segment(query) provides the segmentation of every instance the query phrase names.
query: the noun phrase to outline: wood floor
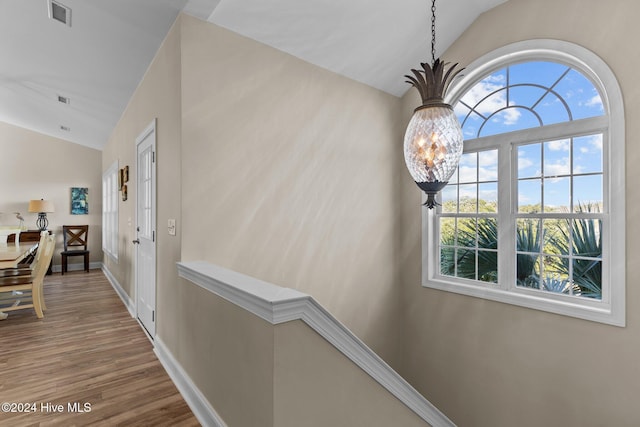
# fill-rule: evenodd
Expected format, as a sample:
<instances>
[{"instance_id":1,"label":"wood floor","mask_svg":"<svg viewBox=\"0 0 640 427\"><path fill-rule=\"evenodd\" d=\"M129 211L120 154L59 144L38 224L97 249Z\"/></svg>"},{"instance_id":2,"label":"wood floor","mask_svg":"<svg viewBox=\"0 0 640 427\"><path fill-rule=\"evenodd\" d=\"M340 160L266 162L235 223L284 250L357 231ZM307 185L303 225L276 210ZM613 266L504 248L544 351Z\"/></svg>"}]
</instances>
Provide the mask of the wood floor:
<instances>
[{"instance_id":1,"label":"wood floor","mask_svg":"<svg viewBox=\"0 0 640 427\"><path fill-rule=\"evenodd\" d=\"M0 402L27 403L34 412L26 413L14 413L0 412L0 426L200 426L153 352L151 344L139 325L130 315L100 270L89 272L72 272L64 275L56 274L45 278L45 297L47 308L44 319L37 319L33 308L12 312L6 320L0 321Z\"/></svg>"}]
</instances>

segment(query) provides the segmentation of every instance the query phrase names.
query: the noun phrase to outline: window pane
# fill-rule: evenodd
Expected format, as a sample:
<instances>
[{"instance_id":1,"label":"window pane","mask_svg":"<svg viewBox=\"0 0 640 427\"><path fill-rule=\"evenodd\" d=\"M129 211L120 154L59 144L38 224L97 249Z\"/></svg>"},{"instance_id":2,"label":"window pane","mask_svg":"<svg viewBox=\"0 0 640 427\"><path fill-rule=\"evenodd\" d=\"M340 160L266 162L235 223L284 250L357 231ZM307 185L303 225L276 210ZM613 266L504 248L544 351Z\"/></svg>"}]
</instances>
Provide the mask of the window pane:
<instances>
[{"instance_id":1,"label":"window pane","mask_svg":"<svg viewBox=\"0 0 640 427\"><path fill-rule=\"evenodd\" d=\"M467 249L457 249L457 277L475 280L476 278L476 254L475 250Z\"/></svg>"},{"instance_id":2,"label":"window pane","mask_svg":"<svg viewBox=\"0 0 640 427\"><path fill-rule=\"evenodd\" d=\"M593 135L575 138L573 142L573 173L576 174L602 172L602 134L596 134L598 135Z\"/></svg>"},{"instance_id":3,"label":"window pane","mask_svg":"<svg viewBox=\"0 0 640 427\"><path fill-rule=\"evenodd\" d=\"M599 212L602 212L603 204L603 190L602 175L590 175L586 176L577 176L573 178L573 183L574 189L573 200L574 212L586 211L590 207L595 210L597 206Z\"/></svg>"},{"instance_id":4,"label":"window pane","mask_svg":"<svg viewBox=\"0 0 640 427\"><path fill-rule=\"evenodd\" d=\"M541 176L541 144L530 144L528 145L522 145L518 147L518 178L529 178Z\"/></svg>"},{"instance_id":5,"label":"window pane","mask_svg":"<svg viewBox=\"0 0 640 427\"><path fill-rule=\"evenodd\" d=\"M569 105L573 115L574 120L584 118L598 116L604 114L604 110L601 98L592 83L583 75L575 70L571 70L558 84L554 89L562 96Z\"/></svg>"},{"instance_id":6,"label":"window pane","mask_svg":"<svg viewBox=\"0 0 640 427\"><path fill-rule=\"evenodd\" d=\"M570 294L571 292L571 283L568 276L556 273L550 272L545 272L544 276L541 282L541 289L545 291L557 293Z\"/></svg>"},{"instance_id":7,"label":"window pane","mask_svg":"<svg viewBox=\"0 0 640 427\"><path fill-rule=\"evenodd\" d=\"M531 180L522 180L518 181L518 211L525 213L540 212L541 208L541 179L533 179Z\"/></svg>"},{"instance_id":8,"label":"window pane","mask_svg":"<svg viewBox=\"0 0 640 427\"><path fill-rule=\"evenodd\" d=\"M477 184L465 184L459 186L459 212L464 213L473 213L477 212Z\"/></svg>"},{"instance_id":9,"label":"window pane","mask_svg":"<svg viewBox=\"0 0 640 427\"><path fill-rule=\"evenodd\" d=\"M477 153L466 153L461 156L458 169L459 173L459 179L458 177L460 183L473 183L477 182Z\"/></svg>"},{"instance_id":10,"label":"window pane","mask_svg":"<svg viewBox=\"0 0 640 427\"><path fill-rule=\"evenodd\" d=\"M476 247L476 219L472 218L468 219L458 219L457 236L457 246Z\"/></svg>"},{"instance_id":11,"label":"window pane","mask_svg":"<svg viewBox=\"0 0 640 427\"><path fill-rule=\"evenodd\" d=\"M526 84L522 86L511 87L509 92L510 100L513 104L531 108L543 98L546 94L546 89L539 87Z\"/></svg>"},{"instance_id":12,"label":"window pane","mask_svg":"<svg viewBox=\"0 0 640 427\"><path fill-rule=\"evenodd\" d=\"M478 173L480 182L493 181L497 181L498 177L498 150L490 150L488 151L483 151L478 153L478 157L479 169Z\"/></svg>"},{"instance_id":13,"label":"window pane","mask_svg":"<svg viewBox=\"0 0 640 427\"><path fill-rule=\"evenodd\" d=\"M455 276L455 248L441 248L440 253L440 271L442 275Z\"/></svg>"},{"instance_id":14,"label":"window pane","mask_svg":"<svg viewBox=\"0 0 640 427\"><path fill-rule=\"evenodd\" d=\"M517 254L517 285L519 286L540 289L540 259L538 256L523 254Z\"/></svg>"},{"instance_id":15,"label":"window pane","mask_svg":"<svg viewBox=\"0 0 640 427\"><path fill-rule=\"evenodd\" d=\"M470 116L466 118L466 119L462 125L463 137L467 139L477 138L480 128L484 122L484 118L474 112Z\"/></svg>"},{"instance_id":16,"label":"window pane","mask_svg":"<svg viewBox=\"0 0 640 427\"><path fill-rule=\"evenodd\" d=\"M564 139L562 140L550 141L544 143L544 176L551 177L566 175L571 174L570 153L570 139Z\"/></svg>"},{"instance_id":17,"label":"window pane","mask_svg":"<svg viewBox=\"0 0 640 427\"><path fill-rule=\"evenodd\" d=\"M601 299L602 297L602 261L591 260L575 259L573 261L573 279L579 290L581 296L590 298Z\"/></svg>"},{"instance_id":18,"label":"window pane","mask_svg":"<svg viewBox=\"0 0 640 427\"><path fill-rule=\"evenodd\" d=\"M497 220L493 218L482 218L477 220L477 237L478 247L484 249L497 249L498 235L497 224Z\"/></svg>"},{"instance_id":19,"label":"window pane","mask_svg":"<svg viewBox=\"0 0 640 427\"><path fill-rule=\"evenodd\" d=\"M481 100L491 94L491 93L498 92L506 95L505 91L501 91L501 89L506 87L507 80L506 75L506 69L501 69L484 78L479 82L470 90L465 93L461 100L466 104L477 110L481 114L490 114L496 110L496 106L489 104L491 103L484 102L482 106L478 105ZM498 101L498 109L506 105L506 102Z\"/></svg>"},{"instance_id":20,"label":"window pane","mask_svg":"<svg viewBox=\"0 0 640 427\"><path fill-rule=\"evenodd\" d=\"M498 255L497 251L486 251L480 250L477 252L478 262L478 280L488 282L497 283L498 273Z\"/></svg>"},{"instance_id":21,"label":"window pane","mask_svg":"<svg viewBox=\"0 0 640 427\"><path fill-rule=\"evenodd\" d=\"M566 106L556 94L549 92L535 108L536 113L538 113L542 119L544 125L554 124L569 121L571 120L570 114Z\"/></svg>"},{"instance_id":22,"label":"window pane","mask_svg":"<svg viewBox=\"0 0 640 427\"><path fill-rule=\"evenodd\" d=\"M543 252L546 254L562 254L569 255L569 238L568 222L564 219L545 219L543 222Z\"/></svg>"},{"instance_id":23,"label":"window pane","mask_svg":"<svg viewBox=\"0 0 640 427\"><path fill-rule=\"evenodd\" d=\"M455 218L440 218L440 244L442 245L455 246Z\"/></svg>"},{"instance_id":24,"label":"window pane","mask_svg":"<svg viewBox=\"0 0 640 427\"><path fill-rule=\"evenodd\" d=\"M457 186L449 184L443 189L441 193L442 201L442 212L449 213L457 213Z\"/></svg>"},{"instance_id":25,"label":"window pane","mask_svg":"<svg viewBox=\"0 0 640 427\"><path fill-rule=\"evenodd\" d=\"M478 212L497 212L497 193L498 195L497 187L497 183L487 183L479 185L479 191Z\"/></svg>"},{"instance_id":26,"label":"window pane","mask_svg":"<svg viewBox=\"0 0 640 427\"><path fill-rule=\"evenodd\" d=\"M517 236L517 251L522 252L528 252L537 253L540 251L539 230L539 220L535 219L517 219L517 228L516 232Z\"/></svg>"},{"instance_id":27,"label":"window pane","mask_svg":"<svg viewBox=\"0 0 640 427\"><path fill-rule=\"evenodd\" d=\"M566 177L567 178L557 178L545 179L544 184L544 212L568 212L569 210L571 198L570 195L570 178Z\"/></svg>"},{"instance_id":28,"label":"window pane","mask_svg":"<svg viewBox=\"0 0 640 427\"><path fill-rule=\"evenodd\" d=\"M534 83L545 87L549 87L553 86L568 68L566 65L550 62L535 61L512 65L509 67L511 84Z\"/></svg>"},{"instance_id":29,"label":"window pane","mask_svg":"<svg viewBox=\"0 0 640 427\"><path fill-rule=\"evenodd\" d=\"M589 257L594 258L600 258L602 254L601 225L601 220L593 219L578 219L572 221L573 252L575 256Z\"/></svg>"}]
</instances>

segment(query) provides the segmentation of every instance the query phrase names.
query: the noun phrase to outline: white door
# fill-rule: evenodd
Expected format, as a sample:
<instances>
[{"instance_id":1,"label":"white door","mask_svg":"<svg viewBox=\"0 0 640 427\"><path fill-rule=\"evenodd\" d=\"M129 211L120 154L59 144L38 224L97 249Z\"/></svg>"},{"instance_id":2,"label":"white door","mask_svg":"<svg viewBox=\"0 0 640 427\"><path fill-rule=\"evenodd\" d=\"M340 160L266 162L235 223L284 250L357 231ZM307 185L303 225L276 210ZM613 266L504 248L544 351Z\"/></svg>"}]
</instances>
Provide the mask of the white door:
<instances>
[{"instance_id":1,"label":"white door","mask_svg":"<svg viewBox=\"0 0 640 427\"><path fill-rule=\"evenodd\" d=\"M142 132L136 141L137 151L136 221L136 261L136 308L138 319L152 338L155 336L156 282L156 177L155 156L156 136L154 120L149 127Z\"/></svg>"}]
</instances>

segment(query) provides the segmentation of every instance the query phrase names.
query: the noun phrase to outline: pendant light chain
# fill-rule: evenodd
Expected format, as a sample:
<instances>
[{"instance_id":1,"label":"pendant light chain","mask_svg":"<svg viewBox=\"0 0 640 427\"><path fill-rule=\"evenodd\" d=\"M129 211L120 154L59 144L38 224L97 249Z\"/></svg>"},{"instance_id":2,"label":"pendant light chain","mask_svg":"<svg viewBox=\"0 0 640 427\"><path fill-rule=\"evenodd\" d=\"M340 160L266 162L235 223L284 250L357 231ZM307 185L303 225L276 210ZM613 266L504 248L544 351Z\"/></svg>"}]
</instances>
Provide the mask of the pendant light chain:
<instances>
[{"instance_id":1,"label":"pendant light chain","mask_svg":"<svg viewBox=\"0 0 640 427\"><path fill-rule=\"evenodd\" d=\"M432 0L432 5L431 10L432 14L431 25L431 30L432 36L431 43L432 65L432 67L435 63L436 57L435 46L436 40L435 25L436 15L435 17L436 8L435 4L436 0Z\"/></svg>"},{"instance_id":2,"label":"pendant light chain","mask_svg":"<svg viewBox=\"0 0 640 427\"><path fill-rule=\"evenodd\" d=\"M436 199L437 195L446 185L457 169L463 149L463 135L457 118L452 107L444 101L446 92L450 84L462 70L455 71L456 64L451 66L436 58L436 0L431 0L431 48L432 64L428 65L428 59L420 64L422 69L411 69L412 75L405 75L406 81L417 89L423 104L416 108L405 133L404 144L404 157L409 172L418 186L427 196L424 206L432 210L439 204Z\"/></svg>"}]
</instances>

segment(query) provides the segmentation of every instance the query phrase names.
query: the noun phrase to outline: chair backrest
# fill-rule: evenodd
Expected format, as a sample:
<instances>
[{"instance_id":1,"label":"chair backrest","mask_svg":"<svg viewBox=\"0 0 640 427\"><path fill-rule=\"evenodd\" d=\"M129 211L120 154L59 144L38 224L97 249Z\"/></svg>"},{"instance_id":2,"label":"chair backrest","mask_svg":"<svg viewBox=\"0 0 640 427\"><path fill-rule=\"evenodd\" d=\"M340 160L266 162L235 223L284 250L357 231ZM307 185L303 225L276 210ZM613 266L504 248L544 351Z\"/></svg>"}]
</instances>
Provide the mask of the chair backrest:
<instances>
[{"instance_id":1,"label":"chair backrest","mask_svg":"<svg viewBox=\"0 0 640 427\"><path fill-rule=\"evenodd\" d=\"M43 233L42 236L41 242L38 249L38 258L34 269L32 272L32 279L34 283L42 281L47 271L53 255L55 247L55 234L48 235L48 233Z\"/></svg>"},{"instance_id":2,"label":"chair backrest","mask_svg":"<svg viewBox=\"0 0 640 427\"><path fill-rule=\"evenodd\" d=\"M50 234L46 231L42 231L40 234L40 238L38 246L38 249L40 249L45 245L47 240L46 240L49 235ZM35 262L36 262L40 259L42 252L42 250L36 250L35 257Z\"/></svg>"},{"instance_id":3,"label":"chair backrest","mask_svg":"<svg viewBox=\"0 0 640 427\"><path fill-rule=\"evenodd\" d=\"M12 233L7 236L7 243L15 243L16 239L16 234L14 233Z\"/></svg>"},{"instance_id":4,"label":"chair backrest","mask_svg":"<svg viewBox=\"0 0 640 427\"><path fill-rule=\"evenodd\" d=\"M87 250L88 232L89 225L63 225L64 251L72 250Z\"/></svg>"}]
</instances>

